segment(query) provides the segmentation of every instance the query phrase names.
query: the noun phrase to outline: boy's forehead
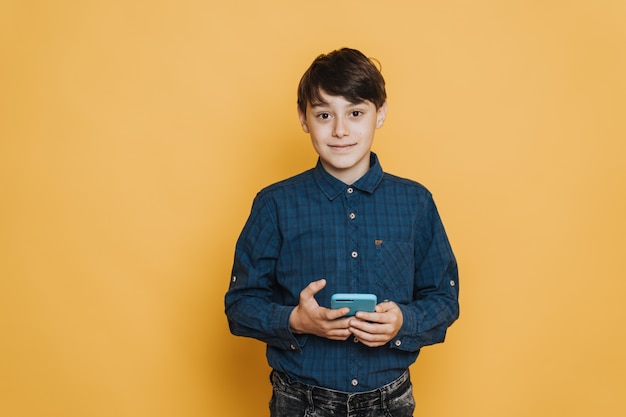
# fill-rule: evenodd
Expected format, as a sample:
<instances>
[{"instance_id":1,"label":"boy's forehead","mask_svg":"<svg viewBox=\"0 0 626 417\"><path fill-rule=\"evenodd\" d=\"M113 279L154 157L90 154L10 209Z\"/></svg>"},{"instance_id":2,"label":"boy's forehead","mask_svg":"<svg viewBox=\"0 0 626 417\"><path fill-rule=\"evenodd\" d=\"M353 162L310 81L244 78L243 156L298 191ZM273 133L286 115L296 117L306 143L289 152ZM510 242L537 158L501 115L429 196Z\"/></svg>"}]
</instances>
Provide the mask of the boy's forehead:
<instances>
[{"instance_id":1,"label":"boy's forehead","mask_svg":"<svg viewBox=\"0 0 626 417\"><path fill-rule=\"evenodd\" d=\"M319 93L316 97L311 100L314 100L308 104L312 107L321 107L330 105L333 102L339 102L344 101L352 105L357 105L366 103L368 100L361 99L356 101L352 100L347 97L340 95L334 95L327 93L323 90L320 89Z\"/></svg>"}]
</instances>

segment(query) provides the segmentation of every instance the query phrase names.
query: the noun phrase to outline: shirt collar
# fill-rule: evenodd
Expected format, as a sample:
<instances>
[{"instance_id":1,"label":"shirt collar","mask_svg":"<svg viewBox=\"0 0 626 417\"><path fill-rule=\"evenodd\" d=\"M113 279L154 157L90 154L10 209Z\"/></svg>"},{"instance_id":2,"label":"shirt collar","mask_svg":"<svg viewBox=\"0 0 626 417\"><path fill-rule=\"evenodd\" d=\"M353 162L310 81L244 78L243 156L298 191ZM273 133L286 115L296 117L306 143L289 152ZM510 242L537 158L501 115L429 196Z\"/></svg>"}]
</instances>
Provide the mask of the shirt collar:
<instances>
[{"instance_id":1,"label":"shirt collar","mask_svg":"<svg viewBox=\"0 0 626 417\"><path fill-rule=\"evenodd\" d=\"M330 200L334 199L344 192L346 188L346 184L334 177L325 170L318 157L317 165L314 169L314 179L319 187ZM362 191L372 194L383 179L383 171L377 156L374 152L370 152L370 169L359 179L351 186Z\"/></svg>"}]
</instances>

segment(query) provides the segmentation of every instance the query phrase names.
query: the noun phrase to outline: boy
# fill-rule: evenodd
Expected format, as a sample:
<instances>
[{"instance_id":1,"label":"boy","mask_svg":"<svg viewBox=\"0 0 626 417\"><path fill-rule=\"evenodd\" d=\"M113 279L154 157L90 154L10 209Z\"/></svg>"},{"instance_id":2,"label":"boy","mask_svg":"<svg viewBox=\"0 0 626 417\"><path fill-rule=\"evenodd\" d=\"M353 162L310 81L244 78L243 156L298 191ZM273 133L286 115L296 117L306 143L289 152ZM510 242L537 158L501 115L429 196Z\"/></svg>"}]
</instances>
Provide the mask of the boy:
<instances>
[{"instance_id":1,"label":"boy","mask_svg":"<svg viewBox=\"0 0 626 417\"><path fill-rule=\"evenodd\" d=\"M384 173L376 156L371 150L375 130L383 125L387 111L385 84L378 68L359 51L345 48L318 57L304 74L298 88L298 116L304 132L309 134L319 158L316 167L266 188L256 196L250 216L237 242L230 287L225 297L226 314L232 334L256 338L266 343L273 387L270 409L272 417L321 416L412 416L414 405L408 368L416 359L421 347L443 341L448 328L459 315L457 264L430 193L418 183ZM373 293L381 301L372 313L361 311L349 317L349 308L330 308L333 293Z\"/></svg>"}]
</instances>

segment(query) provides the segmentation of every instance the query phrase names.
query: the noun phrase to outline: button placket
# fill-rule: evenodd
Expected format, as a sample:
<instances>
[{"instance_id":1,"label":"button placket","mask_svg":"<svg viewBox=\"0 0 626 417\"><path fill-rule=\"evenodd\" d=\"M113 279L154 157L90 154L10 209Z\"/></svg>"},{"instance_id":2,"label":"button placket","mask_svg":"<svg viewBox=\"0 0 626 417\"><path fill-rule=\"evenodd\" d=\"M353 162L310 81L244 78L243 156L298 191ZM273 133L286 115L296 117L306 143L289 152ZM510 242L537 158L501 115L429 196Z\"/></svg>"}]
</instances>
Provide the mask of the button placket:
<instances>
[{"instance_id":1,"label":"button placket","mask_svg":"<svg viewBox=\"0 0 626 417\"><path fill-rule=\"evenodd\" d=\"M359 195L354 187L350 186L345 189L345 207L347 219L347 239L348 245L346 248L348 252L347 255L349 257L351 266L350 265L349 287L353 289L353 291L357 291L358 287L358 283L359 263L358 259L359 255L357 219L357 210L356 206L359 199Z\"/></svg>"}]
</instances>

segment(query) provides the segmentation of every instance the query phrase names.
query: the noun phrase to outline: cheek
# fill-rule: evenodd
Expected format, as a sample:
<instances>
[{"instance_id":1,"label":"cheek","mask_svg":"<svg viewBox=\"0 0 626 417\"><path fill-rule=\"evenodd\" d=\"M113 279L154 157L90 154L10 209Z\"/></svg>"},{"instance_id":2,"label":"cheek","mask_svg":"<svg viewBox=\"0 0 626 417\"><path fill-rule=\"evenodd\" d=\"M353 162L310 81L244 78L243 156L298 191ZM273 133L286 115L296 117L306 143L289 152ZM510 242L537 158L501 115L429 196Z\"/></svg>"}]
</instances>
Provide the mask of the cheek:
<instances>
[{"instance_id":1,"label":"cheek","mask_svg":"<svg viewBox=\"0 0 626 417\"><path fill-rule=\"evenodd\" d=\"M331 135L331 128L325 125L319 126L321 125L313 125L309 124L308 127L309 132L308 132L311 136L312 139L318 141L323 140Z\"/></svg>"},{"instance_id":2,"label":"cheek","mask_svg":"<svg viewBox=\"0 0 626 417\"><path fill-rule=\"evenodd\" d=\"M313 133L310 134L310 139L313 146L316 150L319 150L321 147L321 142L317 136Z\"/></svg>"}]
</instances>

